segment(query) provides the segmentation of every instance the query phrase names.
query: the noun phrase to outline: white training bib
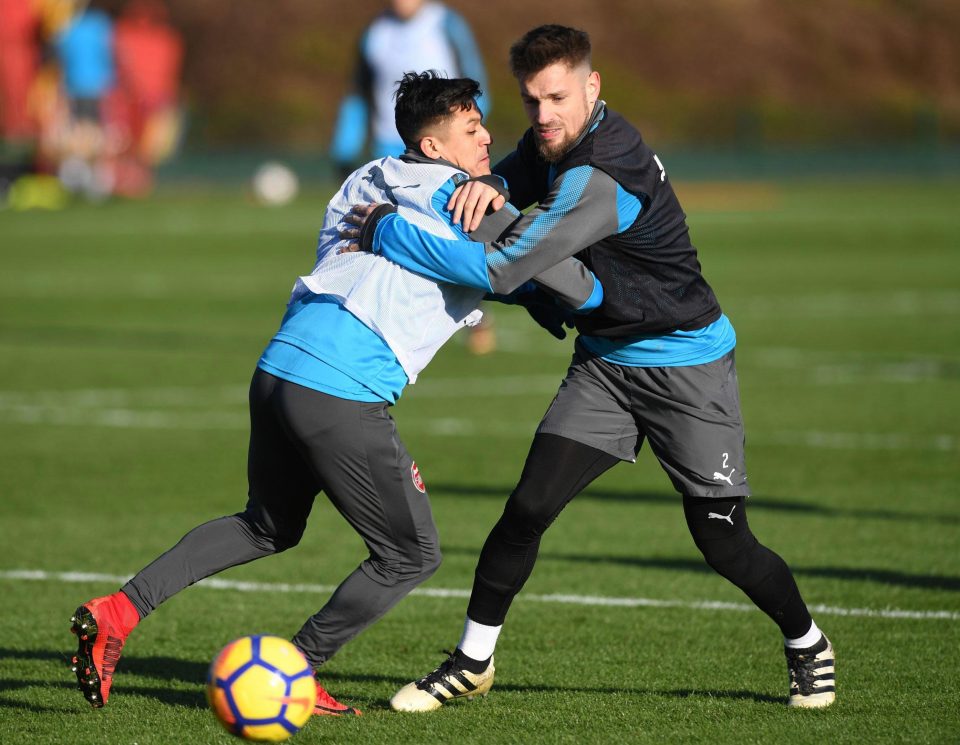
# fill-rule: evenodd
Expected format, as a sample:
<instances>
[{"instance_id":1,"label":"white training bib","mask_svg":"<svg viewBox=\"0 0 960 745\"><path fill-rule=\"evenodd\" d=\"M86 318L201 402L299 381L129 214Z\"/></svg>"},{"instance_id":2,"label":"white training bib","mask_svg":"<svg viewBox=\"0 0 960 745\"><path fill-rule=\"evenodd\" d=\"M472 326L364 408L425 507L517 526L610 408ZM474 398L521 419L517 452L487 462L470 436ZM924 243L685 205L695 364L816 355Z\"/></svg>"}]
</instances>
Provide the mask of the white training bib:
<instances>
[{"instance_id":1,"label":"white training bib","mask_svg":"<svg viewBox=\"0 0 960 745\"><path fill-rule=\"evenodd\" d=\"M300 300L306 292L333 297L388 344L403 368L411 384L443 344L461 327L477 325L483 315L477 308L485 293L481 290L438 282L410 271L381 256L363 252L337 253L347 243L339 237L345 215L354 204L393 202L406 220L440 237L453 239L460 237L432 204L433 196L446 182L462 171L440 164L407 163L395 158L384 158L366 164L351 175L328 205L318 243L317 262L310 275L300 277L294 287L290 302Z\"/></svg>"}]
</instances>

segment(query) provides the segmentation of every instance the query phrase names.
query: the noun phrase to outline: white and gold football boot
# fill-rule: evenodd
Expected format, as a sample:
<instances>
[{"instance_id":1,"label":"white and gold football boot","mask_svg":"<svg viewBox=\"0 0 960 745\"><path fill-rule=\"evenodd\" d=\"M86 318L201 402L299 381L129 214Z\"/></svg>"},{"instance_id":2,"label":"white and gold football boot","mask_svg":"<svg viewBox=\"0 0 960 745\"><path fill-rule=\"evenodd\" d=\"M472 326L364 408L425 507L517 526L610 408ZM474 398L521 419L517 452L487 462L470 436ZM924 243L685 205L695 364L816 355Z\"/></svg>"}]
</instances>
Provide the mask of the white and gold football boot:
<instances>
[{"instance_id":1,"label":"white and gold football boot","mask_svg":"<svg viewBox=\"0 0 960 745\"><path fill-rule=\"evenodd\" d=\"M425 712L439 709L442 704L457 698L471 699L476 696L485 695L493 685L495 669L492 656L485 670L479 673L472 672L464 668L454 652L435 670L420 680L407 684L396 693L390 701L391 708L396 711L407 712Z\"/></svg>"},{"instance_id":2,"label":"white and gold football boot","mask_svg":"<svg viewBox=\"0 0 960 745\"><path fill-rule=\"evenodd\" d=\"M828 706L835 701L835 656L833 648L826 636L822 636L821 640L812 647L804 649L796 649L784 648L790 680L788 707L819 708Z\"/></svg>"}]
</instances>

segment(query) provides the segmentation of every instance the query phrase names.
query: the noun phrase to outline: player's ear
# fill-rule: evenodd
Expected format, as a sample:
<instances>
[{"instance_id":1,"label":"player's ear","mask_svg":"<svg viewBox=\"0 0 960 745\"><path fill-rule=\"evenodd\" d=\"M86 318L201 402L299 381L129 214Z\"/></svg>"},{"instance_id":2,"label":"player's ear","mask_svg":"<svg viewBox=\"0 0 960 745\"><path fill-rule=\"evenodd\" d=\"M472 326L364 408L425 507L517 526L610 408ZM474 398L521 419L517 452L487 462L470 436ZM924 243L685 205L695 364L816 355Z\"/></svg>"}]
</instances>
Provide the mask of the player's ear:
<instances>
[{"instance_id":1,"label":"player's ear","mask_svg":"<svg viewBox=\"0 0 960 745\"><path fill-rule=\"evenodd\" d=\"M587 77L586 88L588 104L592 107L595 104L599 97L601 82L599 72L593 69Z\"/></svg>"},{"instance_id":2,"label":"player's ear","mask_svg":"<svg viewBox=\"0 0 960 745\"><path fill-rule=\"evenodd\" d=\"M420 151L427 157L433 159L438 159L442 157L440 150L440 144L437 138L430 135L426 135L420 139L419 144Z\"/></svg>"}]
</instances>

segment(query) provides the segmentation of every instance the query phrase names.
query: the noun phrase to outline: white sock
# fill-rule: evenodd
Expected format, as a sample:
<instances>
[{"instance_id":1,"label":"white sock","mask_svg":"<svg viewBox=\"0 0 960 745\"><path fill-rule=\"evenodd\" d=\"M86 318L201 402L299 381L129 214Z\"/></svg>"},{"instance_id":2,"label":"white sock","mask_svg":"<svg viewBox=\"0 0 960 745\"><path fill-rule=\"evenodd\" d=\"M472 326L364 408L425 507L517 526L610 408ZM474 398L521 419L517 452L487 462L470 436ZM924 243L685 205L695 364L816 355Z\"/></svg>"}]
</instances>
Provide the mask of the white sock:
<instances>
[{"instance_id":1,"label":"white sock","mask_svg":"<svg viewBox=\"0 0 960 745\"><path fill-rule=\"evenodd\" d=\"M784 643L786 647L794 649L803 649L811 647L820 640L822 633L812 620L810 629L801 637L793 639L784 638Z\"/></svg>"},{"instance_id":2,"label":"white sock","mask_svg":"<svg viewBox=\"0 0 960 745\"><path fill-rule=\"evenodd\" d=\"M466 617L462 636L458 645L459 649L468 657L480 661L486 660L493 655L497 640L503 625L494 626L486 625L475 622Z\"/></svg>"}]
</instances>

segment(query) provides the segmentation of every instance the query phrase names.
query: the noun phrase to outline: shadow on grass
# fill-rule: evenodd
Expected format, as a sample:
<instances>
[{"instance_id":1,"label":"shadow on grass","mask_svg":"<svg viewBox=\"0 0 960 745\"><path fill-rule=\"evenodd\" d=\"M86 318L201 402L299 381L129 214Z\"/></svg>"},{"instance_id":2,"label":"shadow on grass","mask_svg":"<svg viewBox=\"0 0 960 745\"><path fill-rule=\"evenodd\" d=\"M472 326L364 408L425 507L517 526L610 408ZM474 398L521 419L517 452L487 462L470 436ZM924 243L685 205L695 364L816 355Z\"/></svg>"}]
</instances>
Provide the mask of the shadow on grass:
<instances>
[{"instance_id":1,"label":"shadow on grass","mask_svg":"<svg viewBox=\"0 0 960 745\"><path fill-rule=\"evenodd\" d=\"M737 700L751 700L764 703L782 703L784 699L746 690L730 691L682 689L662 690L641 688L564 686L545 686L539 685L529 686L506 684L497 684L495 690L519 693L562 693L607 694L620 694L642 696L656 696L668 698L689 698L694 697L732 699Z\"/></svg>"},{"instance_id":2,"label":"shadow on grass","mask_svg":"<svg viewBox=\"0 0 960 745\"><path fill-rule=\"evenodd\" d=\"M832 507L809 502L788 501L765 497L751 497L748 504L751 511L767 511L841 518L869 519L959 525L960 514L916 513L877 509L852 509ZM576 501L605 501L630 503L673 504L680 510L681 498L677 493L642 491L630 492L588 488L576 497ZM430 482L431 494L444 495L496 498L505 501L514 488L514 484L504 486L470 485Z\"/></svg>"},{"instance_id":3,"label":"shadow on grass","mask_svg":"<svg viewBox=\"0 0 960 745\"><path fill-rule=\"evenodd\" d=\"M680 689L679 690L667 691L661 692L665 695L674 696L678 698L702 698L713 699L715 698L737 700L751 700L762 703L785 704L785 698L743 690L731 691Z\"/></svg>"},{"instance_id":4,"label":"shadow on grass","mask_svg":"<svg viewBox=\"0 0 960 745\"><path fill-rule=\"evenodd\" d=\"M864 582L873 582L889 585L932 590L960 591L960 578L956 577L908 573L881 569L834 567L807 567L790 564L794 575ZM616 565L627 567L660 569L676 571L714 574L713 570L701 559L628 556L570 554L541 551L538 557L539 561L563 561L584 564L595 564ZM479 548L443 545L442 549L445 556L460 555L479 557Z\"/></svg>"},{"instance_id":5,"label":"shadow on grass","mask_svg":"<svg viewBox=\"0 0 960 745\"><path fill-rule=\"evenodd\" d=\"M118 669L122 673L166 680L181 681L188 683L205 683L208 670L210 663L161 656L157 657L126 656L122 658Z\"/></svg>"},{"instance_id":6,"label":"shadow on grass","mask_svg":"<svg viewBox=\"0 0 960 745\"><path fill-rule=\"evenodd\" d=\"M42 675L50 672L47 667L34 679L0 679L0 709L31 711L37 713L86 713L92 710L77 688L76 680L70 668L70 653L46 650L17 650L0 648L0 660L40 661L50 663L61 670L63 679L52 681ZM111 694L136 695L157 700L171 706L196 709L207 708L203 690L188 691L138 684L131 676L141 676L196 685L204 684L208 664L169 657L142 657L133 656L121 658ZM34 687L63 689L64 706L55 706L17 701L1 694Z\"/></svg>"},{"instance_id":7,"label":"shadow on grass","mask_svg":"<svg viewBox=\"0 0 960 745\"><path fill-rule=\"evenodd\" d=\"M33 679L0 679L0 710L21 711L42 714L60 714L89 716L93 711L77 689L69 664L61 653L47 650L15 650L0 648L0 659L6 659L49 662L60 665L65 679L52 681L39 676ZM167 657L135 657L122 658L111 694L120 697L135 695L155 700L169 706L191 709L203 709L207 706L203 690L172 690L168 688L138 684L132 678L139 675L174 682L184 682L197 687L205 680L207 667L206 663ZM496 691L522 693L657 696L672 698L698 697L756 701L761 703L782 702L780 698L749 691L729 691L684 689L662 690L638 688L549 685L520 685L497 684ZM342 684L387 683L398 688L409 681L398 677L382 675L331 671L323 673L323 680L330 688L330 683ZM54 689L63 701L63 705L50 705L15 700L6 694L32 688L42 688L45 692ZM388 710L388 701L361 697L354 700L363 708L374 710Z\"/></svg>"},{"instance_id":8,"label":"shadow on grass","mask_svg":"<svg viewBox=\"0 0 960 745\"><path fill-rule=\"evenodd\" d=\"M93 710L72 681L57 682L33 680L13 680L0 681L0 709L28 711L36 713L48 713L86 715ZM170 706L191 709L205 709L207 705L204 692L177 691L164 688L135 685L128 685L119 677L111 695L123 696L136 695L156 700ZM59 689L58 695L62 695L63 706L55 706L19 701L6 697L4 693L33 687L41 687L46 691L53 689Z\"/></svg>"},{"instance_id":9,"label":"shadow on grass","mask_svg":"<svg viewBox=\"0 0 960 745\"><path fill-rule=\"evenodd\" d=\"M761 703L783 703L785 698L744 690L727 691L717 690L669 689L662 690L633 687L597 687L573 685L522 685L497 682L493 692L560 694L572 693L577 694L654 696L685 699L694 697L739 700L751 700ZM391 683L398 688L408 682L389 676L379 675L329 672L322 675L324 682L333 681L339 684L362 683ZM369 708L381 709L389 708L388 702L376 701Z\"/></svg>"},{"instance_id":10,"label":"shadow on grass","mask_svg":"<svg viewBox=\"0 0 960 745\"><path fill-rule=\"evenodd\" d=\"M83 700L79 691L70 690L76 688L75 683L35 679L33 680L5 679L0 681L0 710L27 711L35 713L75 714L84 713L90 710L89 705ZM58 693L62 698L63 706L52 706L15 700L4 695L11 691L42 687L45 692L54 689L59 689Z\"/></svg>"}]
</instances>

